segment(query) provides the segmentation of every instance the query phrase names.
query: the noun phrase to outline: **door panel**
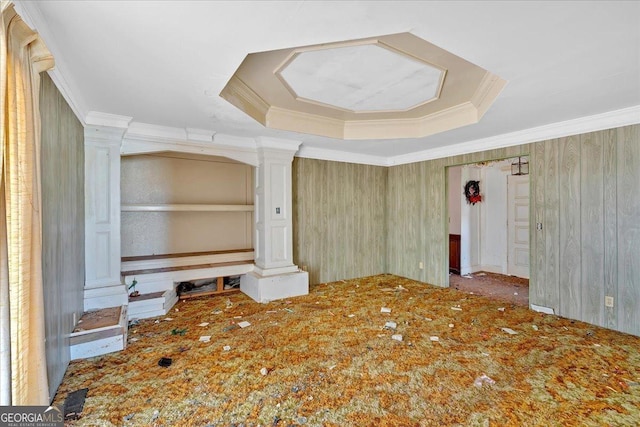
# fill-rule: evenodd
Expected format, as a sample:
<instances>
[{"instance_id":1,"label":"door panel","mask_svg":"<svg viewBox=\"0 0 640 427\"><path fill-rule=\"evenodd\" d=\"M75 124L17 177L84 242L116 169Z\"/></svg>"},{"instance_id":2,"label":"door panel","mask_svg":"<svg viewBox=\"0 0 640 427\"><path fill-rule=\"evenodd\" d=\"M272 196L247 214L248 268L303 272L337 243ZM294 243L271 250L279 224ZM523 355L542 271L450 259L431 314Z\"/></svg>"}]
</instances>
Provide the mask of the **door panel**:
<instances>
[{"instance_id":1,"label":"door panel","mask_svg":"<svg viewBox=\"0 0 640 427\"><path fill-rule=\"evenodd\" d=\"M508 176L508 199L507 203L508 213L508 274L524 278L529 278L529 175L513 176Z\"/></svg>"}]
</instances>

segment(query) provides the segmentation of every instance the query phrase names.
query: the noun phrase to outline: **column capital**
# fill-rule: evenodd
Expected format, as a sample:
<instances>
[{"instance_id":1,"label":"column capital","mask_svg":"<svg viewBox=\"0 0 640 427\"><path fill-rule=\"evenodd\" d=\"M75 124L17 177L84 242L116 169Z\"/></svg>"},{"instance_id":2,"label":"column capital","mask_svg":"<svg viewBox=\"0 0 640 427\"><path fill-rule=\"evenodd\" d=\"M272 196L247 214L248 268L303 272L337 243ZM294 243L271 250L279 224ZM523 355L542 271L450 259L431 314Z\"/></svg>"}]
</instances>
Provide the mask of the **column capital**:
<instances>
[{"instance_id":1,"label":"column capital","mask_svg":"<svg viewBox=\"0 0 640 427\"><path fill-rule=\"evenodd\" d=\"M91 125L87 125L84 129L84 137L85 145L98 143L107 145L120 146L122 142L126 129L103 126Z\"/></svg>"},{"instance_id":2,"label":"column capital","mask_svg":"<svg viewBox=\"0 0 640 427\"><path fill-rule=\"evenodd\" d=\"M271 157L276 156L280 158L286 156L292 160L302 143L302 141L284 139L260 136L256 138L256 145L260 158Z\"/></svg>"},{"instance_id":3,"label":"column capital","mask_svg":"<svg viewBox=\"0 0 640 427\"><path fill-rule=\"evenodd\" d=\"M117 115L106 113L94 111L90 111L85 118L85 124L88 126L97 126L113 128L122 128L123 130L127 130L132 120L132 117L126 116Z\"/></svg>"},{"instance_id":4,"label":"column capital","mask_svg":"<svg viewBox=\"0 0 640 427\"><path fill-rule=\"evenodd\" d=\"M90 111L85 118L85 127L84 129L85 143L101 143L111 145L120 145L132 119L131 117L110 114Z\"/></svg>"}]
</instances>

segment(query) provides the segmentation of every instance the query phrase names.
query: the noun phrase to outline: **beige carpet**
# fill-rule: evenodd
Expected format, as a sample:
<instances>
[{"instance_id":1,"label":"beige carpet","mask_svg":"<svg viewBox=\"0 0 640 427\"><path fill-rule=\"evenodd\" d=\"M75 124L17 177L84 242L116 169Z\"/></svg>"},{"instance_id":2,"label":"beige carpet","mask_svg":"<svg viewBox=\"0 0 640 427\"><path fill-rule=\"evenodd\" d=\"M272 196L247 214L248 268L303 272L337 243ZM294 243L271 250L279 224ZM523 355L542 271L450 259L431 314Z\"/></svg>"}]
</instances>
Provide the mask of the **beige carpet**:
<instances>
[{"instance_id":1,"label":"beige carpet","mask_svg":"<svg viewBox=\"0 0 640 427\"><path fill-rule=\"evenodd\" d=\"M449 289L442 289L389 275L312 286L310 295L259 305L241 293L226 297L206 297L179 302L167 317L142 321L130 329L128 348L123 352L71 363L54 402L61 405L68 393L85 387L89 389L82 417L69 425L112 426L433 426L631 426L640 423L640 338ZM157 366L162 357L173 359L170 367ZM200 342L201 336L210 336L210 342ZM251 324L243 329L237 325L243 321ZM401 334L402 342L392 338Z\"/></svg>"}]
</instances>

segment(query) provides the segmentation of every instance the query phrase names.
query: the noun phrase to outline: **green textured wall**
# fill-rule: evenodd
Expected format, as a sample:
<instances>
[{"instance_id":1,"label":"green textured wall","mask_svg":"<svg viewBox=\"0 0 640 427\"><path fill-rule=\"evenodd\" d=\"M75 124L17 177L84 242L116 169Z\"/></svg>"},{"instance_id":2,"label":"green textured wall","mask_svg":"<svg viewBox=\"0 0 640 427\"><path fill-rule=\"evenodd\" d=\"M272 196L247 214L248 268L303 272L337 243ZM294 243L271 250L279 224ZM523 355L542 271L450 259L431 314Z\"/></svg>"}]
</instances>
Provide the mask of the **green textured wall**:
<instances>
[{"instance_id":1,"label":"green textured wall","mask_svg":"<svg viewBox=\"0 0 640 427\"><path fill-rule=\"evenodd\" d=\"M387 169L382 167L300 158L295 158L293 164L293 250L294 262L300 267L306 266L312 284L386 273L386 221Z\"/></svg>"},{"instance_id":2,"label":"green textured wall","mask_svg":"<svg viewBox=\"0 0 640 427\"><path fill-rule=\"evenodd\" d=\"M84 266L84 140L83 127L47 74L41 73L40 105L41 117L41 161L43 232L43 283L44 289L47 367L49 380L50 394L52 398L63 377L70 359L69 335L75 326L73 322L74 312L78 320L83 312Z\"/></svg>"},{"instance_id":3,"label":"green textured wall","mask_svg":"<svg viewBox=\"0 0 640 427\"><path fill-rule=\"evenodd\" d=\"M448 248L446 167L521 156L530 155L531 217L530 303L554 308L559 315L634 334L640 334L640 197L633 197L640 187L640 125L630 126L517 146L397 166L388 168L299 158L294 159L294 262L308 268L311 284L383 273L390 273L443 287L448 286ZM614 308L604 307L604 296L614 296ZM536 223L542 223L542 230L536 230Z\"/></svg>"}]
</instances>

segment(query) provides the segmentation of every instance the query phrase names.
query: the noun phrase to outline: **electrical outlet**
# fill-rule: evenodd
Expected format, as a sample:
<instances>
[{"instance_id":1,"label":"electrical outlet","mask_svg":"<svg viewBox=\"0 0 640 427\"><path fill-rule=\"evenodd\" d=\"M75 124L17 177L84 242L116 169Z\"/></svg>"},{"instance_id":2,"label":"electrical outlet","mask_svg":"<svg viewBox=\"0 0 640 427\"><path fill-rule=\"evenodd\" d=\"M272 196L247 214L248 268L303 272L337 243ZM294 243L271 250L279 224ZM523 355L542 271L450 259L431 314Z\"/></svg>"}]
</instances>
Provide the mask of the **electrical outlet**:
<instances>
[{"instance_id":1,"label":"electrical outlet","mask_svg":"<svg viewBox=\"0 0 640 427\"><path fill-rule=\"evenodd\" d=\"M424 267L423 262L419 262L419 269L423 269Z\"/></svg>"},{"instance_id":2,"label":"electrical outlet","mask_svg":"<svg viewBox=\"0 0 640 427\"><path fill-rule=\"evenodd\" d=\"M614 298L611 296L605 296L605 306L610 308L614 307Z\"/></svg>"}]
</instances>

